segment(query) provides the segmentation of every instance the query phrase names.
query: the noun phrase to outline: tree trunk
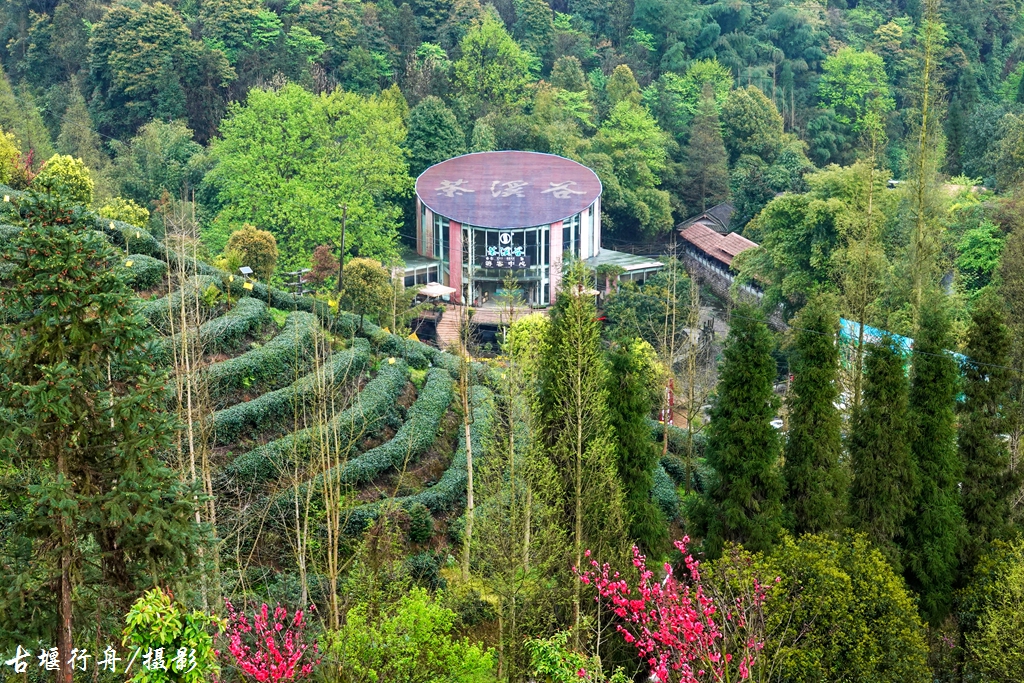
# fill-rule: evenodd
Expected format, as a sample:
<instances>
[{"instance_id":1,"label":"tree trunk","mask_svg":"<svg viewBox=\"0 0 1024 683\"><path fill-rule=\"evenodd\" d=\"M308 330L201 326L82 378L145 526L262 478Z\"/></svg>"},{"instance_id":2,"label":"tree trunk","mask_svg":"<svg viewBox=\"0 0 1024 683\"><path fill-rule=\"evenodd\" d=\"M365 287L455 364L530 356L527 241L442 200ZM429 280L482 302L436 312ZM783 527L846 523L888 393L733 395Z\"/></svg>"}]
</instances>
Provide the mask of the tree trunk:
<instances>
[{"instance_id":1,"label":"tree trunk","mask_svg":"<svg viewBox=\"0 0 1024 683\"><path fill-rule=\"evenodd\" d=\"M72 683L72 670L69 665L72 648L72 620L73 616L71 571L72 563L72 541L68 521L64 513L57 513L60 515L59 524L61 549L60 556L60 576L58 590L58 624L57 643L59 662L59 669L56 675L57 683ZM58 450L57 459L58 476L69 482L67 466L62 450Z\"/></svg>"}]
</instances>

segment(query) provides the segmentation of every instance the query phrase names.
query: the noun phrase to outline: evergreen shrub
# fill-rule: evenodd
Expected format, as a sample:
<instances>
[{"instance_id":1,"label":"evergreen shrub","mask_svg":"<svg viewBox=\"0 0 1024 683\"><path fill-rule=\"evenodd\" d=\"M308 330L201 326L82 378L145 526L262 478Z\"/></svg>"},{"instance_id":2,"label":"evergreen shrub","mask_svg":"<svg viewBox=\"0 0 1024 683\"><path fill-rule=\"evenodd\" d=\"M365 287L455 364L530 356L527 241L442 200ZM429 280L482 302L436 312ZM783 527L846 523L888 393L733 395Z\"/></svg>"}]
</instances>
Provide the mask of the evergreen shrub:
<instances>
[{"instance_id":1,"label":"evergreen shrub","mask_svg":"<svg viewBox=\"0 0 1024 683\"><path fill-rule=\"evenodd\" d=\"M122 262L119 269L124 273L126 282L134 290L143 290L155 287L161 283L167 271L167 264L158 259L142 254L131 254ZM127 267L129 261L133 264Z\"/></svg>"},{"instance_id":2,"label":"evergreen shrub","mask_svg":"<svg viewBox=\"0 0 1024 683\"><path fill-rule=\"evenodd\" d=\"M247 388L258 393L278 388L285 384L299 372L305 372L311 364L315 348L315 328L318 324L315 317L310 313L296 312L289 315L284 328L278 335L262 346L239 356L211 365L208 374L208 385L210 397L214 404L224 404L231 394Z\"/></svg>"},{"instance_id":3,"label":"evergreen shrub","mask_svg":"<svg viewBox=\"0 0 1024 683\"><path fill-rule=\"evenodd\" d=\"M275 476L291 463L304 461L312 449L324 435L334 441L333 445L346 453L365 434L376 428L391 412L406 383L408 369L404 362L397 360L394 364L383 363L376 377L364 387L348 408L337 415L322 428L309 428L298 431L259 447L240 456L226 467L226 474L246 486L260 485ZM285 497L278 500L285 503Z\"/></svg>"},{"instance_id":4,"label":"evergreen shrub","mask_svg":"<svg viewBox=\"0 0 1024 683\"><path fill-rule=\"evenodd\" d=\"M259 432L274 428L281 429L291 423L297 410L301 412L302 406L309 405L320 396L319 388L326 383L338 388L346 385L347 381L354 378L368 366L370 357L369 343L362 339L355 339L351 348L332 355L322 372L310 373L291 385L262 395L252 400L231 406L214 414L214 436L216 444L223 445L235 442L245 432ZM249 298L242 301L256 301Z\"/></svg>"}]
</instances>

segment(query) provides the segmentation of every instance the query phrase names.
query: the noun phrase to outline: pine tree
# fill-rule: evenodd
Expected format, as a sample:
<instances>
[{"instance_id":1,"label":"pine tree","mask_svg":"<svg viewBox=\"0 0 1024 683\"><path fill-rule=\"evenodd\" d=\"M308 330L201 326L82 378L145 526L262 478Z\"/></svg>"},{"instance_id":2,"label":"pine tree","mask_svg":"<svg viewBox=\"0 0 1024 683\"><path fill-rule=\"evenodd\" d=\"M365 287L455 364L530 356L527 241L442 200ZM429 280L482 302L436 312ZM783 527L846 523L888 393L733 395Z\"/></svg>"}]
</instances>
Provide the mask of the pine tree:
<instances>
[{"instance_id":1,"label":"pine tree","mask_svg":"<svg viewBox=\"0 0 1024 683\"><path fill-rule=\"evenodd\" d=\"M609 407L610 421L614 431L615 461L623 493L625 510L630 535L646 554L657 556L666 546L667 530L663 516L651 497L654 469L657 464L658 449L652 438L648 419L652 411L659 386L654 365L655 351L647 342L639 339L627 339L615 344L608 354L609 370L608 383Z\"/></svg>"},{"instance_id":2,"label":"pine tree","mask_svg":"<svg viewBox=\"0 0 1024 683\"><path fill-rule=\"evenodd\" d=\"M1004 410L1010 384L1008 370L1010 335L1003 321L1002 302L993 296L986 296L979 301L974 310L965 353L968 358L964 370L964 399L961 408L958 442L960 456L965 469L961 491L968 541L965 555L969 564L975 562L981 550L991 541L1005 536L1009 530L1010 505L1009 498L1018 485L1018 477L1010 469L1009 451L1001 436L1004 432Z\"/></svg>"},{"instance_id":3,"label":"pine tree","mask_svg":"<svg viewBox=\"0 0 1024 683\"><path fill-rule=\"evenodd\" d=\"M869 348L865 361L865 384L861 406L854 417L849 446L853 477L850 495L851 526L864 533L882 551L897 570L901 567L897 541L903 537L903 524L913 507L916 477L910 444L908 405L908 384L899 347L890 336Z\"/></svg>"},{"instance_id":4,"label":"pine tree","mask_svg":"<svg viewBox=\"0 0 1024 683\"><path fill-rule=\"evenodd\" d=\"M942 295L933 291L926 296L920 313L912 359L912 374L909 401L912 457L917 467L917 494L911 517L906 525L905 560L908 582L919 593L922 616L936 627L948 613L958 565L958 551L962 535L963 519L957 486L963 474L956 445L955 418L958 372L955 362L946 350L951 346L950 323Z\"/></svg>"},{"instance_id":5,"label":"pine tree","mask_svg":"<svg viewBox=\"0 0 1024 683\"><path fill-rule=\"evenodd\" d=\"M599 561L612 561L624 531L621 495L615 476L613 433L609 424L607 382L607 371L601 352L600 326L594 300L588 291L592 286L585 265L576 261L564 271L562 288L552 309L546 349L541 368L539 407L540 431L546 458L558 475L558 490L548 499L564 501L563 517L566 521L572 554L570 561L574 567L583 567L585 550L591 550ZM579 582L575 582L573 601L574 641L579 646L582 600Z\"/></svg>"},{"instance_id":6,"label":"pine tree","mask_svg":"<svg viewBox=\"0 0 1024 683\"><path fill-rule=\"evenodd\" d=\"M11 321L0 333L0 413L8 415L0 443L0 456L34 484L26 488L3 487L16 493L10 508L17 511L13 536L33 541L8 547L14 556L1 557L7 587L0 599L0 616L21 622L0 627L17 631L31 622L54 630L38 634L56 643L63 663L71 660L74 603L94 594L98 605L128 607L123 601L144 586L173 579L191 555L200 534L194 519L193 491L185 488L158 457L169 449L175 423L166 409L166 377L150 364L150 327L135 310L135 299L114 267L119 254L81 211L49 195L29 194L17 201L19 231L1 257L13 265L7 281L18 285L0 290L0 307ZM71 683L71 669L66 666L57 677L63 683ZM91 583L86 590L75 590L82 583Z\"/></svg>"},{"instance_id":7,"label":"pine tree","mask_svg":"<svg viewBox=\"0 0 1024 683\"><path fill-rule=\"evenodd\" d=\"M792 362L794 376L788 400L789 427L783 472L786 484L786 504L790 527L797 534L836 531L842 527L845 505L847 476L840 462L842 454L842 419L835 405L839 397L839 351L836 342L839 326L836 303L833 297L819 295L812 298L796 318L795 356Z\"/></svg>"},{"instance_id":8,"label":"pine tree","mask_svg":"<svg viewBox=\"0 0 1024 683\"><path fill-rule=\"evenodd\" d=\"M706 84L701 99L691 125L686 151L684 194L683 198L692 208L700 207L700 211L704 211L708 205L717 203L727 198L729 189L728 157L724 145L714 94L710 84Z\"/></svg>"},{"instance_id":9,"label":"pine tree","mask_svg":"<svg viewBox=\"0 0 1024 683\"><path fill-rule=\"evenodd\" d=\"M757 311L749 306L739 306L731 318L718 387L718 398L712 411L706 448L708 465L716 472L715 480L694 512L693 517L704 539L704 548L709 557L718 557L726 540L740 543L752 551L764 551L769 549L781 533L783 512L781 500L784 486L779 466L780 446L778 433L771 424L780 403L772 390L777 366L771 354L774 344L766 325Z\"/></svg>"}]
</instances>

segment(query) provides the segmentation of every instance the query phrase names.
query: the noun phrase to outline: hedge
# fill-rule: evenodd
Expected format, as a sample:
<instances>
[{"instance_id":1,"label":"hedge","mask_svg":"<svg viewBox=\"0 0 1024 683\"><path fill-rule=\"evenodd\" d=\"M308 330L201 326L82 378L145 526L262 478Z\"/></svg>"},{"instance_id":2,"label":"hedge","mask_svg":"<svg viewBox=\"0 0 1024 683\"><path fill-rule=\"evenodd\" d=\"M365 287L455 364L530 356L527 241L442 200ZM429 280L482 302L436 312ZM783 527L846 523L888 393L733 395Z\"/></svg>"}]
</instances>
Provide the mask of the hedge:
<instances>
[{"instance_id":1,"label":"hedge","mask_svg":"<svg viewBox=\"0 0 1024 683\"><path fill-rule=\"evenodd\" d=\"M318 324L315 317L308 313L289 313L284 327L278 335L262 346L239 356L211 365L209 369L208 384L210 397L214 404L222 403L233 393L247 388L259 393L279 388L289 383L297 374L306 372L312 364L315 348L315 328Z\"/></svg>"},{"instance_id":2,"label":"hedge","mask_svg":"<svg viewBox=\"0 0 1024 683\"><path fill-rule=\"evenodd\" d=\"M668 474L663 466L659 463L654 467L653 476L652 496L668 520L674 520L679 513L680 503L673 480Z\"/></svg>"},{"instance_id":3,"label":"hedge","mask_svg":"<svg viewBox=\"0 0 1024 683\"><path fill-rule=\"evenodd\" d=\"M198 337L206 353L226 353L240 350L247 336L254 334L264 325L272 321L268 308L263 302L247 297L239 300L232 309L223 315L205 323L198 328ZM157 362L167 364L173 362L172 347L180 338L179 334L172 337L163 336L158 340L159 354Z\"/></svg>"},{"instance_id":4,"label":"hedge","mask_svg":"<svg viewBox=\"0 0 1024 683\"><path fill-rule=\"evenodd\" d=\"M467 480L467 465L465 441L463 436L449 466L436 484L417 494L400 498L363 505L350 511L345 530L350 534L360 534L380 514L383 504L400 506L408 510L417 503L423 504L435 514L445 512L452 509L465 499ZM493 393L483 386L473 386L472 391L473 421L470 435L473 447L474 466L478 466L486 457L483 446L489 436L493 422Z\"/></svg>"},{"instance_id":5,"label":"hedge","mask_svg":"<svg viewBox=\"0 0 1024 683\"><path fill-rule=\"evenodd\" d=\"M701 457L695 457L690 469L691 483L693 489L699 492L705 492L715 476L713 471L707 464L705 459ZM677 486L686 486L687 469L685 461L680 457L674 454L670 454L661 458L660 464Z\"/></svg>"},{"instance_id":6,"label":"hedge","mask_svg":"<svg viewBox=\"0 0 1024 683\"><path fill-rule=\"evenodd\" d=\"M689 431L669 424L669 451L678 454L687 454L687 443L689 436ZM649 418L648 422L651 428L654 439L660 444L663 442L664 434L664 426L661 422ZM694 443L694 455L703 457L705 444L706 440L703 434L698 433L693 435Z\"/></svg>"},{"instance_id":7,"label":"hedge","mask_svg":"<svg viewBox=\"0 0 1024 683\"><path fill-rule=\"evenodd\" d=\"M331 355L322 371L310 373L291 385L214 413L214 439L219 446L234 442L247 430L258 432L273 428L281 429L291 424L297 411L301 411L319 398L323 398L318 389L328 383L335 387L344 386L348 380L365 370L370 361L370 351L368 341L361 339L355 339L351 348ZM257 301L265 310L267 305ZM255 301L250 298L242 301Z\"/></svg>"},{"instance_id":8,"label":"hedge","mask_svg":"<svg viewBox=\"0 0 1024 683\"><path fill-rule=\"evenodd\" d=\"M324 435L335 442L337 448L346 450L365 433L373 431L384 421L394 406L406 383L408 367L403 361L395 359L394 363L383 363L376 377L364 387L347 409L337 415L325 427L307 428L293 433L252 450L236 458L225 470L228 476L247 486L259 484L273 478L286 467L303 460Z\"/></svg>"},{"instance_id":9,"label":"hedge","mask_svg":"<svg viewBox=\"0 0 1024 683\"><path fill-rule=\"evenodd\" d=\"M454 395L452 378L442 369L430 370L426 384L408 413L405 422L391 440L345 463L337 473L331 473L332 478L342 483L356 485L370 482L386 470L399 467L407 460L411 462L433 444L440 429L442 420L450 405Z\"/></svg>"},{"instance_id":10,"label":"hedge","mask_svg":"<svg viewBox=\"0 0 1024 683\"><path fill-rule=\"evenodd\" d=\"M242 279L236 277L233 282L227 282L229 274L211 265L168 249L146 231L126 223L96 217L97 227L111 238L112 242L123 248L126 244L134 251L163 260L174 267L180 262L188 273L216 277L221 289L230 289L232 295L241 297L248 293L275 308L287 311L303 311L315 314L327 330L344 337L354 337L359 326L359 317L342 310L333 315L327 303L308 297L298 297L293 293L255 282L252 290L244 290ZM419 369L432 365L445 368L457 378L459 360L456 356L416 341L410 340L388 332L369 321L364 321L362 333L379 353L403 357L410 366ZM474 376L482 376L486 369L482 364L474 363Z\"/></svg>"},{"instance_id":11,"label":"hedge","mask_svg":"<svg viewBox=\"0 0 1024 683\"><path fill-rule=\"evenodd\" d=\"M127 285L136 290L153 288L161 284L167 271L167 264L159 259L143 254L131 254L119 263L118 271L123 272ZM126 265L130 262L131 266Z\"/></svg>"},{"instance_id":12,"label":"hedge","mask_svg":"<svg viewBox=\"0 0 1024 683\"><path fill-rule=\"evenodd\" d=\"M138 311L163 334L170 331L171 324L170 315L179 315L183 296L186 301L185 305L188 309L197 298L201 301L201 294L211 286L217 287L218 282L215 278L208 276L197 276L187 280L184 285L164 297L141 302Z\"/></svg>"}]
</instances>

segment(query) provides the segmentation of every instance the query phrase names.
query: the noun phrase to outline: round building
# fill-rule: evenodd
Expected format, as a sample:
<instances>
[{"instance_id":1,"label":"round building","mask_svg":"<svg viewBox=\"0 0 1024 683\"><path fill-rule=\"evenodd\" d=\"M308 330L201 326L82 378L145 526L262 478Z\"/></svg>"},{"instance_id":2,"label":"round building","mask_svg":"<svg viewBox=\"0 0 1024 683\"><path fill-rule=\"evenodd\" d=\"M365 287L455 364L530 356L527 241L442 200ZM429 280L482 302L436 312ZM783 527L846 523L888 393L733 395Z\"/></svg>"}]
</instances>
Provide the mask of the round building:
<instances>
[{"instance_id":1,"label":"round building","mask_svg":"<svg viewBox=\"0 0 1024 683\"><path fill-rule=\"evenodd\" d=\"M424 171L416 180L416 251L424 260L425 278L435 279L455 289L454 300L480 306L496 303L510 270L518 283L519 296L532 306L545 306L554 301L561 276L562 260L568 255L588 261L601 253L600 199L603 185L591 169L558 155L519 151L469 153L437 164Z\"/></svg>"}]
</instances>

